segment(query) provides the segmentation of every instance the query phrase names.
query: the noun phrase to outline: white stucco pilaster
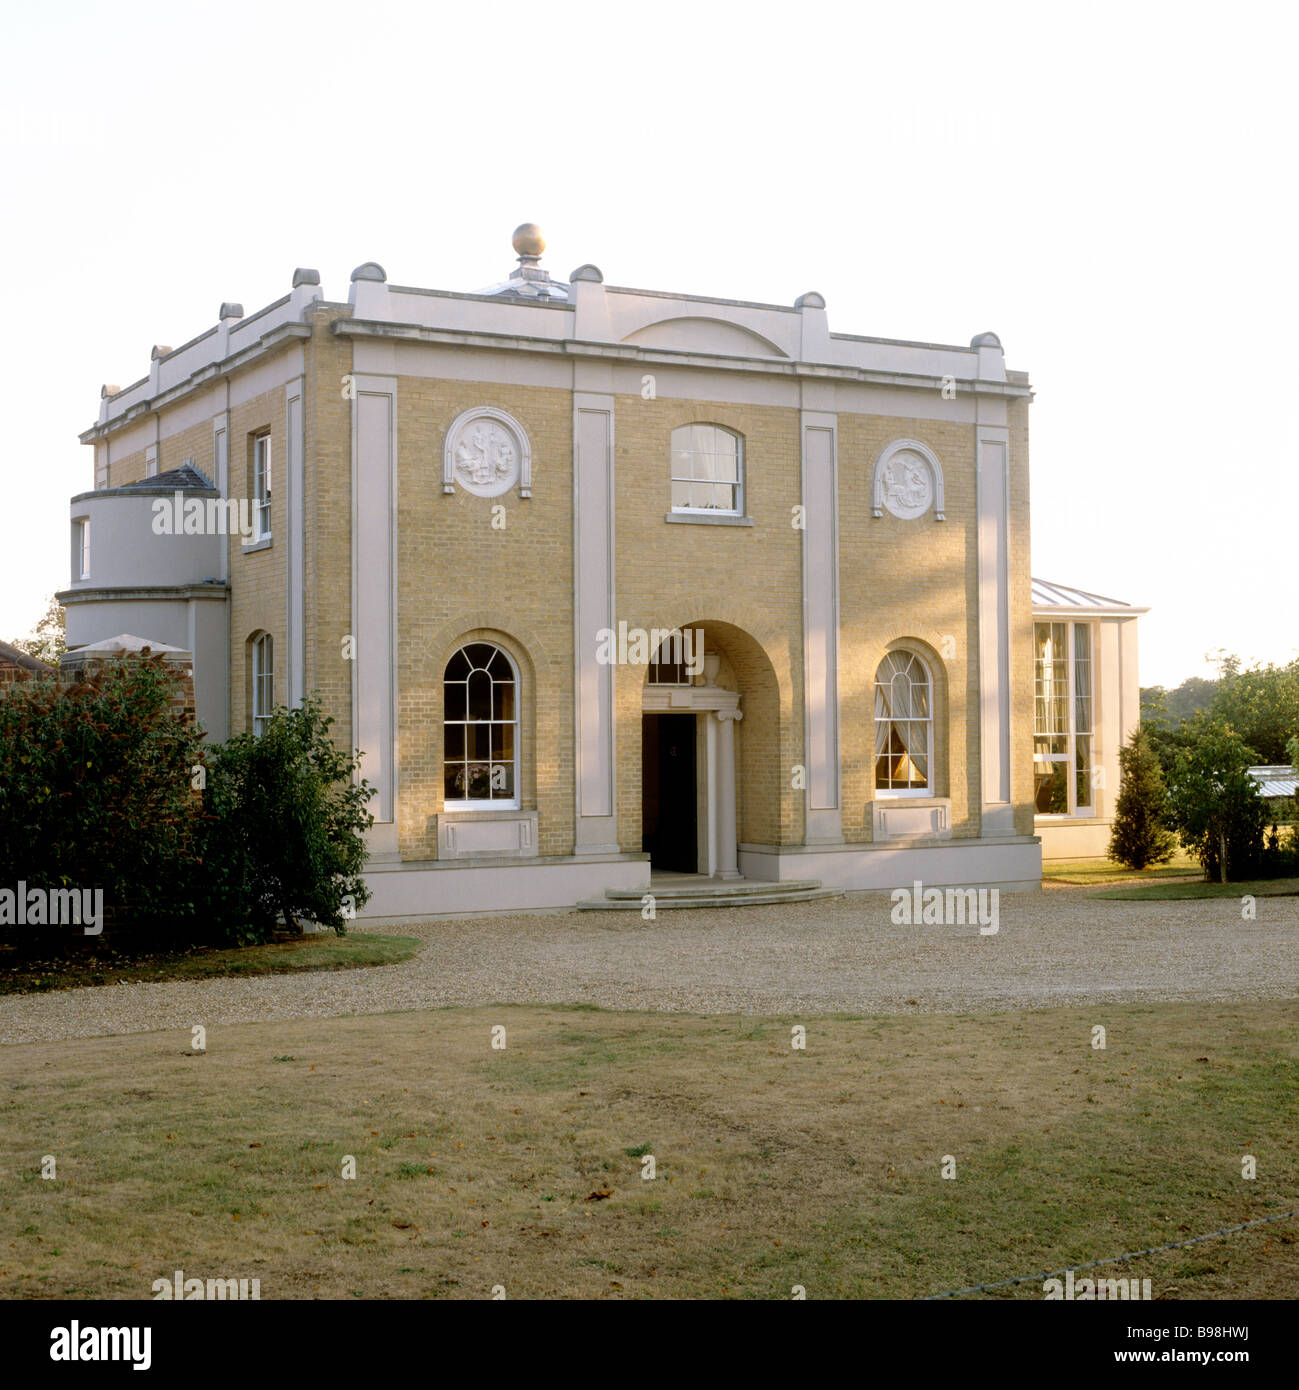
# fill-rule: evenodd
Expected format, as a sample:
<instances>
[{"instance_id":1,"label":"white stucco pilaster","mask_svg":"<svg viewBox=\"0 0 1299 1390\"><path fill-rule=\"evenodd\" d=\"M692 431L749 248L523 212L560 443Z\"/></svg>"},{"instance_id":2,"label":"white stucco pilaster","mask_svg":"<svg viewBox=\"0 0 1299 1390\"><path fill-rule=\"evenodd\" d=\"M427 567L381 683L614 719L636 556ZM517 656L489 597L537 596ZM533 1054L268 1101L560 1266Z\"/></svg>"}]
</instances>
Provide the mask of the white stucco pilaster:
<instances>
[{"instance_id":1,"label":"white stucco pilaster","mask_svg":"<svg viewBox=\"0 0 1299 1390\"><path fill-rule=\"evenodd\" d=\"M371 852L395 854L396 738L396 432L397 378L356 374L352 413L352 633L356 640L356 660L352 663L354 745L362 751L361 773L377 790L369 806L377 822L371 833Z\"/></svg>"},{"instance_id":2,"label":"white stucco pilaster","mask_svg":"<svg viewBox=\"0 0 1299 1390\"><path fill-rule=\"evenodd\" d=\"M741 876L738 866L737 815L735 785L735 724L743 718L743 713L736 708L716 710L713 717L718 725L716 740L716 785L718 793L715 803L715 831L709 839L714 839L716 856L711 865L712 876L721 879L734 879Z\"/></svg>"},{"instance_id":3,"label":"white stucco pilaster","mask_svg":"<svg viewBox=\"0 0 1299 1390\"><path fill-rule=\"evenodd\" d=\"M980 708L981 826L982 835L1014 835L1014 822L1011 795L1010 688L1010 608L1008 538L1009 497L1009 431L1004 424L981 423L976 427L978 600Z\"/></svg>"},{"instance_id":4,"label":"white stucco pilaster","mask_svg":"<svg viewBox=\"0 0 1299 1390\"><path fill-rule=\"evenodd\" d=\"M805 408L801 413L803 534L802 541L805 737L807 766L806 841L809 845L843 843L840 792L838 664L839 621L837 514L837 415Z\"/></svg>"},{"instance_id":5,"label":"white stucco pilaster","mask_svg":"<svg viewBox=\"0 0 1299 1390\"><path fill-rule=\"evenodd\" d=\"M1093 713L1094 766L1104 769L1104 786L1093 792L1093 813L1098 816L1111 815L1119 784L1118 749L1122 744L1123 691L1124 675L1121 658L1120 622L1102 620L1094 624L1093 683L1095 702Z\"/></svg>"},{"instance_id":6,"label":"white stucco pilaster","mask_svg":"<svg viewBox=\"0 0 1299 1390\"><path fill-rule=\"evenodd\" d=\"M617 852L614 746L613 667L596 660L600 629L616 627L614 592L614 397L604 392L574 391L573 513L574 517L573 575L575 681L576 853Z\"/></svg>"},{"instance_id":7,"label":"white stucco pilaster","mask_svg":"<svg viewBox=\"0 0 1299 1390\"><path fill-rule=\"evenodd\" d=\"M285 385L286 416L285 423L286 457L285 465L287 568L286 638L287 658L287 700L290 708L300 704L304 694L305 650L304 585L305 512L304 501L304 400L305 378L298 376Z\"/></svg>"},{"instance_id":8,"label":"white stucco pilaster","mask_svg":"<svg viewBox=\"0 0 1299 1390\"><path fill-rule=\"evenodd\" d=\"M213 417L213 481L222 499L231 497L229 459L230 421L228 411L222 411ZM229 582L229 545L222 545L220 549L218 577L224 582Z\"/></svg>"}]
</instances>

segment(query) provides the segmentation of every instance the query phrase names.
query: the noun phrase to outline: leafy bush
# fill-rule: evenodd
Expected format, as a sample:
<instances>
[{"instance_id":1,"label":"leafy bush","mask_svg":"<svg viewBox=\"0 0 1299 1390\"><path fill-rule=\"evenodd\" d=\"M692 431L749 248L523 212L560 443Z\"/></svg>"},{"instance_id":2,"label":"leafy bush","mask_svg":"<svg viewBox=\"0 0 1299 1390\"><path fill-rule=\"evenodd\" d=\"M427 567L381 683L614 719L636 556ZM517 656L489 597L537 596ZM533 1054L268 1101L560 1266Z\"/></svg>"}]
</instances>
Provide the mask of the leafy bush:
<instances>
[{"instance_id":1,"label":"leafy bush","mask_svg":"<svg viewBox=\"0 0 1299 1390\"><path fill-rule=\"evenodd\" d=\"M1167 861L1173 855L1176 841L1164 824L1167 811L1167 794L1159 761L1144 730L1138 726L1127 747L1119 749L1120 785L1108 854L1110 859L1136 870Z\"/></svg>"},{"instance_id":2,"label":"leafy bush","mask_svg":"<svg viewBox=\"0 0 1299 1390\"><path fill-rule=\"evenodd\" d=\"M205 914L232 938L265 941L281 919L291 930L310 920L345 934L347 920L370 896L360 875L367 856L364 834L374 819L364 808L373 791L365 781L353 781L358 759L336 747L327 732L333 721L323 715L318 699L312 697L296 709L277 709L258 737L240 733L212 752L204 800L206 820L202 849L206 893Z\"/></svg>"},{"instance_id":3,"label":"leafy bush","mask_svg":"<svg viewBox=\"0 0 1299 1390\"><path fill-rule=\"evenodd\" d=\"M1192 747L1179 752L1169 794L1170 815L1184 846L1198 857L1207 880L1237 880L1249 877L1260 865L1267 812L1256 783L1246 770L1259 759L1230 727L1200 715L1190 723L1195 740Z\"/></svg>"},{"instance_id":4,"label":"leafy bush","mask_svg":"<svg viewBox=\"0 0 1299 1390\"><path fill-rule=\"evenodd\" d=\"M0 689L0 885L12 886L22 879L29 887L103 889L106 925L156 926L193 910L193 851L201 804L191 785L194 766L204 760L200 730L172 709L178 679L159 656L105 663L78 681L49 675L18 681Z\"/></svg>"}]
</instances>

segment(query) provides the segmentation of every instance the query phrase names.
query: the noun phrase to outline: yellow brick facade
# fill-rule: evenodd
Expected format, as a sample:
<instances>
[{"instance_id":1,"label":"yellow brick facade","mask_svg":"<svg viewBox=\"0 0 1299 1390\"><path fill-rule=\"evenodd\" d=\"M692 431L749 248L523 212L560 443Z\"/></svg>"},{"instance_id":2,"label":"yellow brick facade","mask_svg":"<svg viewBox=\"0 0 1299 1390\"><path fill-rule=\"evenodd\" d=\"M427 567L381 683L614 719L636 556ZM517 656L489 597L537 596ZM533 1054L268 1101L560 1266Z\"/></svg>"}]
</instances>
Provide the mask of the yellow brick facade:
<instances>
[{"instance_id":1,"label":"yellow brick facade","mask_svg":"<svg viewBox=\"0 0 1299 1390\"><path fill-rule=\"evenodd\" d=\"M215 478L213 420L228 418L229 496L249 497L253 437L270 433L274 482L271 544L249 549L237 534L228 540L229 719L232 733L251 724L251 639L268 632L275 641L275 699L289 698L289 538L286 508L286 385L301 381L303 462L301 690L320 695L341 747L357 741L357 671L375 649L375 633L356 630L357 590L375 559L356 551L357 467L364 481L373 461L357 460L355 377L392 380L395 513L392 604L393 822L389 849L409 864L438 864L443 797L443 673L452 654L469 640L497 643L519 671L519 811L536 814L536 858L553 861L580 854L575 619L575 391L534 366L515 368L501 347L464 345L451 375L417 349L363 358L347 321L363 318L353 307L318 300L304 307L299 335L260 358L255 395L235 375L209 389L206 415L192 397L156 413L160 473L186 462ZM613 611L631 629L695 628L721 660L716 685L738 693L742 720L734 726L736 838L742 849L797 850L808 843L808 689L805 654L804 414L796 392L739 375L734 396L637 392L630 376L611 376L613 501L611 526ZM933 677L932 794L949 805L952 844L983 836L977 465L980 433L971 410L934 410L927 392L888 387L896 411L864 410L851 390L817 397L836 431L839 824L846 850L874 842L876 671L887 652L904 648L920 656ZM1009 461L1006 576L1009 595L1011 794L1015 834L1032 837L1032 614L1029 571L1028 400L1006 401ZM671 522L670 439L678 425L722 425L743 440L745 525ZM496 498L443 487L443 449L453 420L479 406L507 413L525 433L533 457L531 497L515 486ZM644 666L621 665L612 670L614 833L622 856L642 856ZM872 515L872 474L882 449L898 439L917 439L942 462L946 518ZM144 479L144 448L110 461L108 487Z\"/></svg>"}]
</instances>

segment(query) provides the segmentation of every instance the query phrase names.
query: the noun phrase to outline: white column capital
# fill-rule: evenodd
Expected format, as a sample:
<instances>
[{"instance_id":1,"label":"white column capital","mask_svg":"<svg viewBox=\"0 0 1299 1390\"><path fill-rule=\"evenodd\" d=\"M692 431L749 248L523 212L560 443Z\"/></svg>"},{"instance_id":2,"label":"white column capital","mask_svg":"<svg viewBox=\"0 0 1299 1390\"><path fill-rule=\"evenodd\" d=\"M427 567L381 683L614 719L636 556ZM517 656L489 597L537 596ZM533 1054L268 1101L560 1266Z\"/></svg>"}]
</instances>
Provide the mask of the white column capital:
<instances>
[{"instance_id":1,"label":"white column capital","mask_svg":"<svg viewBox=\"0 0 1299 1390\"><path fill-rule=\"evenodd\" d=\"M743 712L737 709L719 709L714 712L715 718L720 722L732 721L739 722L744 718Z\"/></svg>"}]
</instances>

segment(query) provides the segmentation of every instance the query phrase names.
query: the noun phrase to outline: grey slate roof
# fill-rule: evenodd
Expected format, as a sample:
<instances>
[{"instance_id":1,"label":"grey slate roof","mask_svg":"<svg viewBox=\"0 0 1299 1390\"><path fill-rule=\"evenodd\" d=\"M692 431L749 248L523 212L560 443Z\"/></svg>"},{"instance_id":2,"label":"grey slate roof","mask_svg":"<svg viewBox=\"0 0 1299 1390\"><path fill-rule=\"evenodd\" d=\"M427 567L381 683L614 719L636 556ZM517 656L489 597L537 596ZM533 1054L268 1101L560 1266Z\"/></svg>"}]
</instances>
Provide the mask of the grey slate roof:
<instances>
[{"instance_id":1,"label":"grey slate roof","mask_svg":"<svg viewBox=\"0 0 1299 1390\"><path fill-rule=\"evenodd\" d=\"M162 488L167 489L213 489L214 485L203 473L192 465L187 463L179 467L108 490L115 491Z\"/></svg>"}]
</instances>

